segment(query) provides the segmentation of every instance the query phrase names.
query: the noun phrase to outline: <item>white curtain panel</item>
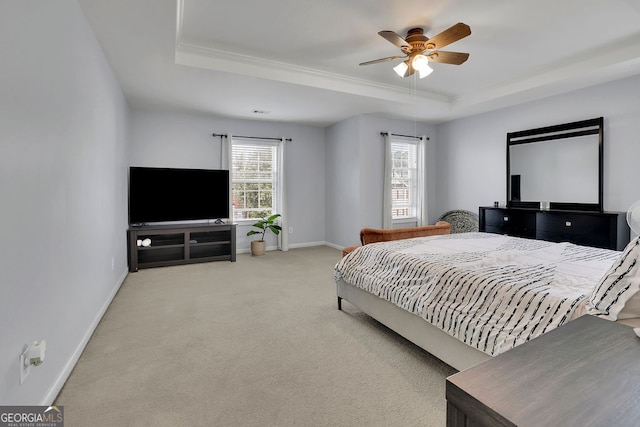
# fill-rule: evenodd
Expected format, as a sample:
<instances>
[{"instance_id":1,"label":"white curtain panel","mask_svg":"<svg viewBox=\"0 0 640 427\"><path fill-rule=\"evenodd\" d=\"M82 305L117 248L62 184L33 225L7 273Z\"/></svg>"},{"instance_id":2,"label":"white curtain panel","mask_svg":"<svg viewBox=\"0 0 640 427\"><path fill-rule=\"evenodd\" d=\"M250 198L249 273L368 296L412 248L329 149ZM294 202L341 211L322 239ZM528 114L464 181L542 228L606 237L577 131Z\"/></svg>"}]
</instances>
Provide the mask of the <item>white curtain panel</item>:
<instances>
[{"instance_id":1,"label":"white curtain panel","mask_svg":"<svg viewBox=\"0 0 640 427\"><path fill-rule=\"evenodd\" d=\"M278 179L281 190L279 196L279 200L277 201L278 211L281 215L280 220L280 224L282 228L281 232L278 236L278 246L281 251L288 251L289 247L288 242L287 214L286 209L287 204L286 201L286 185L285 162L286 158L285 153L286 143L285 139L281 139L278 145L278 166L279 164L278 173Z\"/></svg>"},{"instance_id":2,"label":"white curtain panel","mask_svg":"<svg viewBox=\"0 0 640 427\"><path fill-rule=\"evenodd\" d=\"M229 135L223 135L221 139L221 169L230 171L229 176L229 215L230 217L228 222L232 224L234 215L233 216L232 177L231 167L232 163L232 149L231 145L232 141L232 135L228 134Z\"/></svg>"},{"instance_id":3,"label":"white curtain panel","mask_svg":"<svg viewBox=\"0 0 640 427\"><path fill-rule=\"evenodd\" d=\"M385 154L384 166L383 197L383 206L382 225L383 229L389 229L393 227L392 218L392 168L393 166L392 161L391 138L389 133L383 133Z\"/></svg>"},{"instance_id":4,"label":"white curtain panel","mask_svg":"<svg viewBox=\"0 0 640 427\"><path fill-rule=\"evenodd\" d=\"M418 159L418 186L417 191L419 196L417 214L417 226L429 225L428 214L427 172L427 139L425 135L420 137L417 149Z\"/></svg>"}]
</instances>

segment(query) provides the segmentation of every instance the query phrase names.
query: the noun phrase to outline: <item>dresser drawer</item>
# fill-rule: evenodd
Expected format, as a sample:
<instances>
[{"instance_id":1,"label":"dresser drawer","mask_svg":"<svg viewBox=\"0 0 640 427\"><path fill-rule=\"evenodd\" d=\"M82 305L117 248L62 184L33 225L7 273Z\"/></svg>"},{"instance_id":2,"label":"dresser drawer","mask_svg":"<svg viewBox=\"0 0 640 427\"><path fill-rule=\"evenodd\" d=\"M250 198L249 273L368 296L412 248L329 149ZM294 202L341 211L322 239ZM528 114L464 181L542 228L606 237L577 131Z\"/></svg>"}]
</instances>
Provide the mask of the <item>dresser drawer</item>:
<instances>
[{"instance_id":1,"label":"dresser drawer","mask_svg":"<svg viewBox=\"0 0 640 427\"><path fill-rule=\"evenodd\" d=\"M511 218L512 216L510 212L503 210L495 209L497 210L491 210L487 209L485 212L485 224L488 226L496 226L500 227L505 226L510 226L513 222Z\"/></svg>"},{"instance_id":2,"label":"dresser drawer","mask_svg":"<svg viewBox=\"0 0 640 427\"><path fill-rule=\"evenodd\" d=\"M521 211L502 209L484 209L484 231L499 234L508 234L525 237L535 237L535 212Z\"/></svg>"},{"instance_id":3,"label":"dresser drawer","mask_svg":"<svg viewBox=\"0 0 640 427\"><path fill-rule=\"evenodd\" d=\"M537 215L536 238L543 240L558 242L569 242L582 245L586 245L606 248L611 247L611 241L612 233L615 233L614 222L615 218L605 215L574 214L566 213L547 213L539 212Z\"/></svg>"},{"instance_id":4,"label":"dresser drawer","mask_svg":"<svg viewBox=\"0 0 640 427\"><path fill-rule=\"evenodd\" d=\"M539 213L537 215L536 227L538 231L553 232L558 232L572 234L581 234L608 233L611 226L611 221L610 217L601 215L576 214L554 213Z\"/></svg>"}]
</instances>

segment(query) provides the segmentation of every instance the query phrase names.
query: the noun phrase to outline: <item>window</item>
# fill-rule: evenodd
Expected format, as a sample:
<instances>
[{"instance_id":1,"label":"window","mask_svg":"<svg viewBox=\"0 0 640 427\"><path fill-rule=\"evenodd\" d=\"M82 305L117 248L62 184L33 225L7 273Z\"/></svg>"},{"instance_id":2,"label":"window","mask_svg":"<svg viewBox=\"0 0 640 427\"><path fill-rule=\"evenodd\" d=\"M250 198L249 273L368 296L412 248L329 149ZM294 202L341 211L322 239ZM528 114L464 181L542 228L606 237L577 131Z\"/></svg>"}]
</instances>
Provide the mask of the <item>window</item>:
<instances>
[{"instance_id":1,"label":"window","mask_svg":"<svg viewBox=\"0 0 640 427\"><path fill-rule=\"evenodd\" d=\"M417 218L420 197L419 193L418 146L417 142L391 141L391 147L392 169L391 186L392 220L413 219Z\"/></svg>"},{"instance_id":2,"label":"window","mask_svg":"<svg viewBox=\"0 0 640 427\"><path fill-rule=\"evenodd\" d=\"M233 139L232 144L232 183L233 221L266 217L277 212L280 193L278 174L279 164L278 143L260 142L248 142Z\"/></svg>"}]
</instances>

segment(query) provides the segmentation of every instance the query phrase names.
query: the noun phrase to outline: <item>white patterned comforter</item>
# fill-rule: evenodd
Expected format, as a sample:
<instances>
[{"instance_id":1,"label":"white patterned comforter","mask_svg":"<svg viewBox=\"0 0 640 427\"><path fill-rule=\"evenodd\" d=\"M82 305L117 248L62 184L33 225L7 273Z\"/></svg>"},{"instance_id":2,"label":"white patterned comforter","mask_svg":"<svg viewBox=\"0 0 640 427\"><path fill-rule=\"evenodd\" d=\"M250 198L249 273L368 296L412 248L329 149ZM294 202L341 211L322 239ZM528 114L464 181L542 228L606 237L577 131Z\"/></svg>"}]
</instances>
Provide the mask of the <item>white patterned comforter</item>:
<instances>
[{"instance_id":1,"label":"white patterned comforter","mask_svg":"<svg viewBox=\"0 0 640 427\"><path fill-rule=\"evenodd\" d=\"M464 233L448 235L424 237L365 245L347 255L335 267L335 277L387 300L423 318L461 341L490 355L496 355L525 342L559 326L571 319L576 307L584 301L608 269L619 256L619 252L564 243L553 243L485 233Z\"/></svg>"}]
</instances>

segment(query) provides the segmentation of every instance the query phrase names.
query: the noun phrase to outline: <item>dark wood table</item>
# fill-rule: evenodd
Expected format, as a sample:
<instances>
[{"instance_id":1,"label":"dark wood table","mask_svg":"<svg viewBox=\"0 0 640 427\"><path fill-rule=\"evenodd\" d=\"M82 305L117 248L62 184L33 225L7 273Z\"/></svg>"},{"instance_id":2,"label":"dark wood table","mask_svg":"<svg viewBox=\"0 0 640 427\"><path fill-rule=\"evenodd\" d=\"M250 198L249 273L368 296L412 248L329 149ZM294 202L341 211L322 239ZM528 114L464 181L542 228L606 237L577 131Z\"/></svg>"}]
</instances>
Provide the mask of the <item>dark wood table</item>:
<instances>
[{"instance_id":1,"label":"dark wood table","mask_svg":"<svg viewBox=\"0 0 640 427\"><path fill-rule=\"evenodd\" d=\"M446 380L447 427L498 426L640 426L640 340L630 327L588 315L573 321L555 330L471 368L451 376Z\"/></svg>"}]
</instances>

